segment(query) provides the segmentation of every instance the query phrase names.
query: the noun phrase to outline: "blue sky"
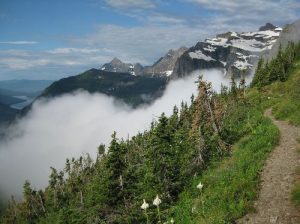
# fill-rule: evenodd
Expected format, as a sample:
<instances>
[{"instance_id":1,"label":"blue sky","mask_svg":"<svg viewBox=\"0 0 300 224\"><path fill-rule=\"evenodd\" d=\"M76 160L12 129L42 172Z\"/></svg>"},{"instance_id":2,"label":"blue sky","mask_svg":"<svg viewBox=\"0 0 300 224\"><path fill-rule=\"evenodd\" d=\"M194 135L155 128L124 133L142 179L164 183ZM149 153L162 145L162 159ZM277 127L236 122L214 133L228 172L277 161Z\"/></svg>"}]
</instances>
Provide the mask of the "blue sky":
<instances>
[{"instance_id":1,"label":"blue sky","mask_svg":"<svg viewBox=\"0 0 300 224\"><path fill-rule=\"evenodd\" d=\"M217 33L229 31L244 31L257 30L259 26L267 22L282 26L300 18L300 4L298 0L282 0L278 1L260 0L250 0L246 1L232 0L228 1L222 0L50 0L0 0L0 80L17 79L49 79L53 80L68 76L77 74L92 67L98 68L104 63L109 61L115 56L126 62L139 62L145 65L151 64L171 48L177 48L184 45L189 47L206 38L213 36Z\"/></svg>"}]
</instances>

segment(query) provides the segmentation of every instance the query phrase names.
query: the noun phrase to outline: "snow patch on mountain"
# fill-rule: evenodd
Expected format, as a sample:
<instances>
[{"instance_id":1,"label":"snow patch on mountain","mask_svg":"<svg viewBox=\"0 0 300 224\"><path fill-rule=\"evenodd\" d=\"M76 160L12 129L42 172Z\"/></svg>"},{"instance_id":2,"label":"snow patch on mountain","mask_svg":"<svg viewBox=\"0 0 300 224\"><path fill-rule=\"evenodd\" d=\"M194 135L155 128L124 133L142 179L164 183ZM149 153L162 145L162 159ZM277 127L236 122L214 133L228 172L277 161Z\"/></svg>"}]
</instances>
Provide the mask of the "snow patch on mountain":
<instances>
[{"instance_id":1,"label":"snow patch on mountain","mask_svg":"<svg viewBox=\"0 0 300 224\"><path fill-rule=\"evenodd\" d=\"M199 59L207 61L214 61L216 60L211 57L206 55L200 50L197 51L193 52L189 52L189 56L194 59Z\"/></svg>"},{"instance_id":2,"label":"snow patch on mountain","mask_svg":"<svg viewBox=\"0 0 300 224\"><path fill-rule=\"evenodd\" d=\"M221 68L225 69L228 76L235 75L233 76L249 75L253 70L259 57L265 52L270 50L276 42L280 35L282 28L273 25L268 23L261 27L260 27L258 31L250 32L243 32L239 33L235 32L228 32L216 35L216 37L207 39L203 42L199 42L184 53L177 61L173 72L172 77L175 78L188 75L195 70L211 68Z\"/></svg>"}]
</instances>

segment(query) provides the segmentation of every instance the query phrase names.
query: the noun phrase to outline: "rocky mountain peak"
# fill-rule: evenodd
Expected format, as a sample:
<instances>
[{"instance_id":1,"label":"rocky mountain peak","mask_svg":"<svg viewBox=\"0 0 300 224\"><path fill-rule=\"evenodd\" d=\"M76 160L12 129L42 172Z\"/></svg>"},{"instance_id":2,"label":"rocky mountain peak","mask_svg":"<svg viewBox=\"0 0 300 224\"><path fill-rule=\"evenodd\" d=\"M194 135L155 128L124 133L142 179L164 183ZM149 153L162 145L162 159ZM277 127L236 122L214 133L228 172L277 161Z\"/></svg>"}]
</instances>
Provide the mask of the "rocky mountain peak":
<instances>
[{"instance_id":1,"label":"rocky mountain peak","mask_svg":"<svg viewBox=\"0 0 300 224\"><path fill-rule=\"evenodd\" d=\"M260 31L275 30L277 27L270 23L266 23L265 25L260 27L259 30Z\"/></svg>"},{"instance_id":2,"label":"rocky mountain peak","mask_svg":"<svg viewBox=\"0 0 300 224\"><path fill-rule=\"evenodd\" d=\"M113 59L110 63L110 64L115 65L119 65L124 63L119 59L116 57L114 58Z\"/></svg>"}]
</instances>

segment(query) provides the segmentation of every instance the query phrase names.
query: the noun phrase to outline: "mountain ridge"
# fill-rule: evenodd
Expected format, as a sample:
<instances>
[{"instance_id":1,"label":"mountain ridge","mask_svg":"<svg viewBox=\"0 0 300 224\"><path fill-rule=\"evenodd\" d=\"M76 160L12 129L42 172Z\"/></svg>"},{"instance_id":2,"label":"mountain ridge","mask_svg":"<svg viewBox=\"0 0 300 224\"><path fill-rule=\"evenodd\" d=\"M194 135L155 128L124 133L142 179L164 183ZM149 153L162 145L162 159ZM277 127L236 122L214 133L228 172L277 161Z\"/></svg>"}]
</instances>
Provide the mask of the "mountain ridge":
<instances>
[{"instance_id":1,"label":"mountain ridge","mask_svg":"<svg viewBox=\"0 0 300 224\"><path fill-rule=\"evenodd\" d=\"M110 72L114 72L129 73L133 75L142 76L152 76L154 75L169 76L171 75L176 61L188 48L183 46L177 49L170 49L165 55L161 57L151 65L149 66L144 66L139 63L133 63L135 64L122 62L121 60L116 57L110 62L105 64L100 67L101 70Z\"/></svg>"},{"instance_id":2,"label":"mountain ridge","mask_svg":"<svg viewBox=\"0 0 300 224\"><path fill-rule=\"evenodd\" d=\"M267 22L256 31L250 32L242 32L238 33L233 31L229 31L224 33L218 34L213 38L208 38L203 41L199 41L193 46L189 48L183 46L177 49L171 49L162 57L161 57L150 66L144 66L138 63L125 63L116 57L110 62L103 65L100 69L105 71L129 73L133 75L155 75L166 76L174 79L188 75L192 72L199 69L207 69L214 68L223 69L225 74L229 77L232 75L239 77L243 75L250 75L255 67L259 57L270 51L280 35L282 28Z\"/></svg>"},{"instance_id":3,"label":"mountain ridge","mask_svg":"<svg viewBox=\"0 0 300 224\"><path fill-rule=\"evenodd\" d=\"M93 68L75 76L71 76L57 81L44 90L42 94L37 98L46 97L53 97L74 91L78 89L82 89L87 91L91 93L102 93L107 95L112 96L119 100L121 100L130 105L136 107L141 104L146 103L151 103L153 100L162 95L162 93L166 86L167 80L165 77L161 77L157 76L153 77L143 76L134 76L129 73L115 72L111 72L105 71L101 69L97 69Z\"/></svg>"}]
</instances>

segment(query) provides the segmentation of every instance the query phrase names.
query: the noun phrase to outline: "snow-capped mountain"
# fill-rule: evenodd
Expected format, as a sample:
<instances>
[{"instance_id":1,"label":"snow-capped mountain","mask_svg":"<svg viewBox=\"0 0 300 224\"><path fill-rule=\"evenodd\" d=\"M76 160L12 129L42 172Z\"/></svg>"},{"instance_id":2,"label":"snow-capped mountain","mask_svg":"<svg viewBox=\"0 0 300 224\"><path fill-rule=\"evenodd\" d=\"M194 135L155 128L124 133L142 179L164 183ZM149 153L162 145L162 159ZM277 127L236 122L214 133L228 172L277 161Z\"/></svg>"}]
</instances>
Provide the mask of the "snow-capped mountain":
<instances>
[{"instance_id":1,"label":"snow-capped mountain","mask_svg":"<svg viewBox=\"0 0 300 224\"><path fill-rule=\"evenodd\" d=\"M141 64L137 63L136 64L126 63L123 62L117 58L115 58L110 62L105 64L100 68L101 70L111 72L128 73L139 76L139 75L150 76L156 75L157 76L170 76L173 72L174 67L177 60L188 48L184 47L180 47L180 48L175 50L173 49L169 50L165 56L161 58L152 65L143 67Z\"/></svg>"},{"instance_id":2,"label":"snow-capped mountain","mask_svg":"<svg viewBox=\"0 0 300 224\"><path fill-rule=\"evenodd\" d=\"M176 62L172 76L172 78L176 78L188 75L192 72L199 69L216 68L223 68L228 76L234 75L237 76L250 74L258 59L263 52L270 50L278 38L283 28L281 28L268 23L260 28L259 31L253 32L245 32L239 33L233 32L229 32L217 35L215 38L207 39L203 42L199 42L184 53Z\"/></svg>"}]
</instances>

